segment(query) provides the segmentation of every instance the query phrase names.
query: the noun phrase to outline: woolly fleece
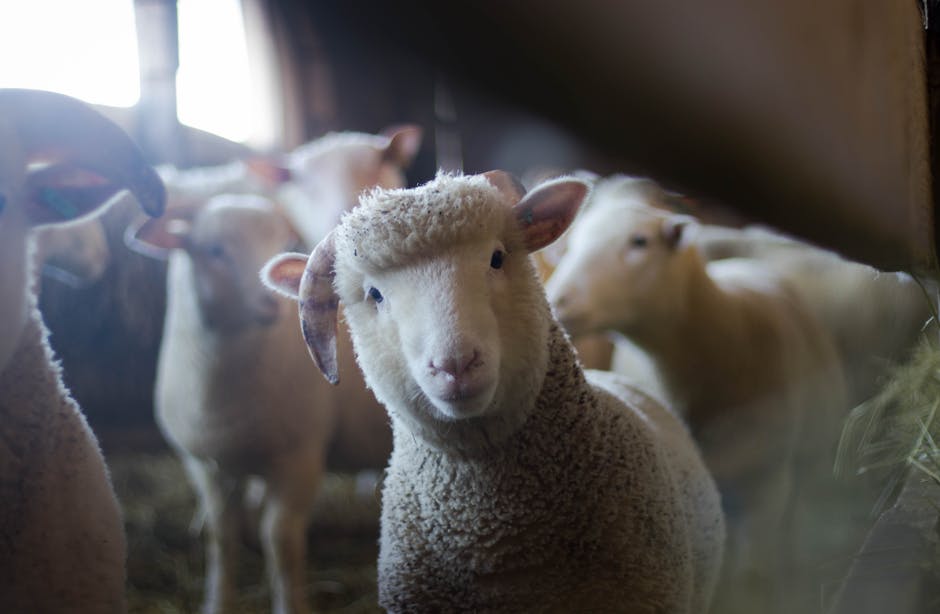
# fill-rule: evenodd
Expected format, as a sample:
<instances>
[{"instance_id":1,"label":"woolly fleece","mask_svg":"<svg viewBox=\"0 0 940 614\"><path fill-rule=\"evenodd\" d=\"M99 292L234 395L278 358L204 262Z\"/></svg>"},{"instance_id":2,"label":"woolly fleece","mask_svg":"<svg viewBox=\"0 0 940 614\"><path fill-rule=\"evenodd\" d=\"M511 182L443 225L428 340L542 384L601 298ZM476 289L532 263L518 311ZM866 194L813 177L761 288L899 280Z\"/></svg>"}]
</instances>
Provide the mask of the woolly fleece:
<instances>
[{"instance_id":1,"label":"woolly fleece","mask_svg":"<svg viewBox=\"0 0 940 614\"><path fill-rule=\"evenodd\" d=\"M687 432L676 417L611 374L590 376L604 387L587 382L568 340L553 319L529 261L525 274L513 279L523 300L513 314L519 326L532 319L541 320L529 342L539 359L528 361L525 376L506 385L521 389L501 398L506 405L491 415L421 429L421 408L416 399L382 398L393 420L395 445L384 487L379 567L379 604L393 612L441 611L506 612L538 611L705 612L720 564L724 530L717 492ZM356 328L355 304L365 271L399 267L449 249L455 244L492 236L505 242L508 254L521 247L520 231L512 226L512 212L500 192L481 177L439 175L429 183L413 190L377 190L362 198L360 207L345 216L336 231L335 287L344 302L360 363L370 384L387 376L377 373L389 348L372 348ZM487 421L502 421L493 438L486 432ZM524 351L504 344L506 353Z\"/></svg>"}]
</instances>

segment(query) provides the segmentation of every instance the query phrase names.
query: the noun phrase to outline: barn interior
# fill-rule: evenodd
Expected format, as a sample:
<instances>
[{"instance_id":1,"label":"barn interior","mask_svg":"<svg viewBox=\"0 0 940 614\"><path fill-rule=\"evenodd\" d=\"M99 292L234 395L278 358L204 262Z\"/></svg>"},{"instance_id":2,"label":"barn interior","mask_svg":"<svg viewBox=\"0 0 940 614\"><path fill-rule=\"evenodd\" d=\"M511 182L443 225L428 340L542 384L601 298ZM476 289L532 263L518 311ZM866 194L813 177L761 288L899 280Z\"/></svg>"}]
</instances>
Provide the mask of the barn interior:
<instances>
[{"instance_id":1,"label":"barn interior","mask_svg":"<svg viewBox=\"0 0 940 614\"><path fill-rule=\"evenodd\" d=\"M5 57L38 57L6 76L0 67L0 87L48 88L84 99L130 135L153 165L185 171L242 162L275 161L330 133L353 131L390 137L406 127L420 129L420 144L403 165L406 188L421 185L441 171L472 174L503 168L531 187L548 178L580 172L596 181L620 175L650 178L670 196L667 208L705 224L739 231L757 225L836 257L915 280L918 298L917 334L889 357L861 347L854 354L879 368L865 373L866 395L838 408L839 428L829 437L826 467L813 469L802 496L827 501L789 539L812 584L789 611L914 613L938 611L940 475L937 358L936 165L940 8L933 0L894 3L728 0L710 3L566 2L314 2L299 0L117 0L75 3L46 0L0 7L0 39L29 48L0 47ZM127 598L130 613L199 612L205 581L205 517L183 467L155 421L155 390L167 308L167 261L128 249L127 234L137 217L132 197L123 197L99 217L110 257L92 279L49 262L38 284L41 311L66 383L101 445L123 513L128 541ZM340 465L323 479L308 530L306 592L314 612L378 612L376 578L383 464L355 473ZM269 612L271 595L257 537L246 536L238 571L237 612ZM85 86L128 80L132 94L104 100ZM599 337L596 355L583 349L587 366L611 369L609 339ZM71 48L124 41L126 47L105 49L100 60ZM56 64L84 83L63 86L52 81ZM863 291L844 302L861 308L879 299ZM56 23L82 18L72 34L48 31ZM888 330L903 316L887 307L879 325ZM548 251L538 261L549 270L565 257ZM129 76L102 62L131 59ZM762 611L737 604L714 614ZM322 377L310 362L309 378Z\"/></svg>"}]
</instances>

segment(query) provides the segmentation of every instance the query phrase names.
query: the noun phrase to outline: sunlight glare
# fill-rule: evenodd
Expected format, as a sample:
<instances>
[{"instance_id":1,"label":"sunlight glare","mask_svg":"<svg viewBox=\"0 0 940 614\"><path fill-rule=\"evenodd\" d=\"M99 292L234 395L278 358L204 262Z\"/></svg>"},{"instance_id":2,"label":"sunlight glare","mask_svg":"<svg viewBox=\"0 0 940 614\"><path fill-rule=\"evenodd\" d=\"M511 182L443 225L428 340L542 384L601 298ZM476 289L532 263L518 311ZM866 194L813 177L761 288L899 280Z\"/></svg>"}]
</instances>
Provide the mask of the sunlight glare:
<instances>
[{"instance_id":1,"label":"sunlight glare","mask_svg":"<svg viewBox=\"0 0 940 614\"><path fill-rule=\"evenodd\" d=\"M93 103L126 107L133 106L139 98L139 71L136 33L132 0L30 0L19 2L0 2L0 87L32 88L56 91Z\"/></svg>"}]
</instances>

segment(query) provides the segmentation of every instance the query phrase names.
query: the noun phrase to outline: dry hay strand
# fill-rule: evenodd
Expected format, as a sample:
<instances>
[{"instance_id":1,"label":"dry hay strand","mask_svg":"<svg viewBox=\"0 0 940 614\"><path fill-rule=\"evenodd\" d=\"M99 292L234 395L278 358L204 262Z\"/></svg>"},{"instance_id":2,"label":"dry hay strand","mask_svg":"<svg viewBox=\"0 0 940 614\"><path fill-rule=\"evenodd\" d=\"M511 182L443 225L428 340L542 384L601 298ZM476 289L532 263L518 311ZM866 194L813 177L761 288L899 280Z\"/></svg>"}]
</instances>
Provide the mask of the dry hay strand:
<instances>
[{"instance_id":1,"label":"dry hay strand","mask_svg":"<svg viewBox=\"0 0 940 614\"><path fill-rule=\"evenodd\" d=\"M866 475L882 489L872 511L873 515L880 514L896 496L901 485L911 469L921 471L940 484L940 448L936 445L940 438L940 349L937 342L926 338L915 350L907 364L894 368L877 395L853 409L846 420L840 439L835 464L835 471L841 475Z\"/></svg>"},{"instance_id":2,"label":"dry hay strand","mask_svg":"<svg viewBox=\"0 0 940 614\"><path fill-rule=\"evenodd\" d=\"M191 525L196 507L195 497L178 460L169 452L155 454L131 453L112 454L108 459L113 482L123 509L128 543L128 611L133 614L179 614L199 611L203 593L204 557L204 536L192 533ZM313 513L308 543L307 588L314 611L336 614L372 614L382 611L377 607L375 562L377 557L379 503L375 479L327 473ZM261 554L247 542L239 558L237 611L244 614L270 612L270 599Z\"/></svg>"}]
</instances>

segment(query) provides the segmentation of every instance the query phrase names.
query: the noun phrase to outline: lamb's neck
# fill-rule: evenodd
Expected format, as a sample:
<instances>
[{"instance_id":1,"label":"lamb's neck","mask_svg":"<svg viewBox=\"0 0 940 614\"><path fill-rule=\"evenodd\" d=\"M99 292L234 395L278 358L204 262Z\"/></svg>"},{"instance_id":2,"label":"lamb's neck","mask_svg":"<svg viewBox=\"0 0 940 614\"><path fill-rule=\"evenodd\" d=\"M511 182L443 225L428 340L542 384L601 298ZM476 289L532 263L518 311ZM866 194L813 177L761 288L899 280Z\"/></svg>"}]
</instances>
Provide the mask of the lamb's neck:
<instances>
[{"instance_id":1,"label":"lamb's neck","mask_svg":"<svg viewBox=\"0 0 940 614\"><path fill-rule=\"evenodd\" d=\"M692 412L709 393L709 383L736 376L737 367L728 363L729 342L739 336L738 303L724 292L708 274L704 264L699 260L686 270L688 276L681 285L683 290L667 317L628 335L633 341L651 356L668 390L673 391L671 401L681 412Z\"/></svg>"},{"instance_id":2,"label":"lamb's neck","mask_svg":"<svg viewBox=\"0 0 940 614\"><path fill-rule=\"evenodd\" d=\"M525 399L526 407L511 408L496 415L437 424L435 429L420 429L420 434L415 433L415 426L393 416L393 429L396 448L403 447L433 455L444 454L467 459L476 459L497 457L514 448L514 442L523 431L526 437L538 437L543 425L556 419L559 412L578 404L573 401L585 401L593 394L585 378L569 340L558 324L553 321L550 326L547 341L547 364L540 383L534 388L539 391L534 398Z\"/></svg>"}]
</instances>

